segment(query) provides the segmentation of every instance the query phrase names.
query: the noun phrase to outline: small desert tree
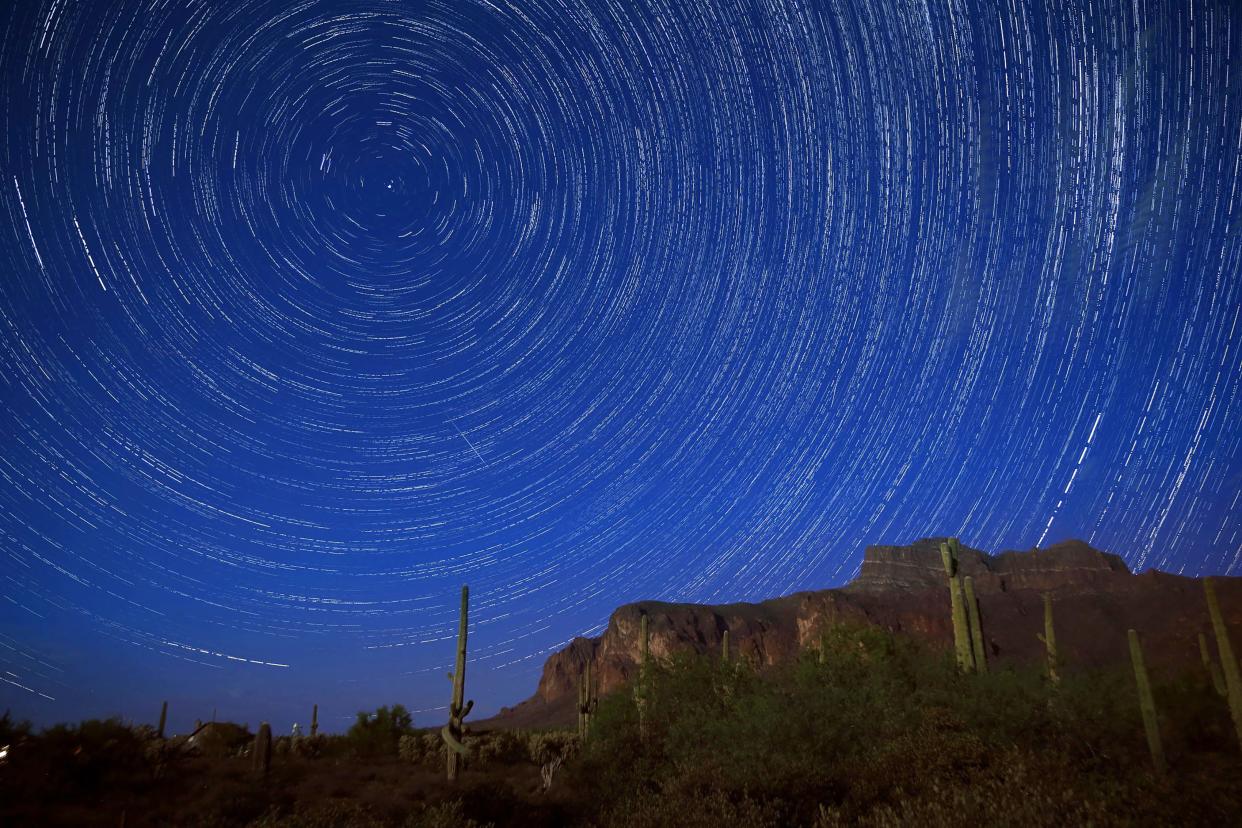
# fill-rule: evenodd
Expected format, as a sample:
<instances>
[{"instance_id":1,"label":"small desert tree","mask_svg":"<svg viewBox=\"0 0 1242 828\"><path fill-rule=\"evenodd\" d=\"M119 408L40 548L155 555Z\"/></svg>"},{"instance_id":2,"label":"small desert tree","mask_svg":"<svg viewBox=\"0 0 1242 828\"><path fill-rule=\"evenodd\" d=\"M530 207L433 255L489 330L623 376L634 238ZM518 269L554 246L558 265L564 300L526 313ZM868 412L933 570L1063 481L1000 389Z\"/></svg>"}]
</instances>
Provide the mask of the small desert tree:
<instances>
[{"instance_id":1,"label":"small desert tree","mask_svg":"<svg viewBox=\"0 0 1242 828\"><path fill-rule=\"evenodd\" d=\"M360 711L355 721L346 734L347 739L357 754L368 756L397 755L399 742L402 736L412 734L414 730L411 715L401 704L390 706L383 706L372 712Z\"/></svg>"}]
</instances>

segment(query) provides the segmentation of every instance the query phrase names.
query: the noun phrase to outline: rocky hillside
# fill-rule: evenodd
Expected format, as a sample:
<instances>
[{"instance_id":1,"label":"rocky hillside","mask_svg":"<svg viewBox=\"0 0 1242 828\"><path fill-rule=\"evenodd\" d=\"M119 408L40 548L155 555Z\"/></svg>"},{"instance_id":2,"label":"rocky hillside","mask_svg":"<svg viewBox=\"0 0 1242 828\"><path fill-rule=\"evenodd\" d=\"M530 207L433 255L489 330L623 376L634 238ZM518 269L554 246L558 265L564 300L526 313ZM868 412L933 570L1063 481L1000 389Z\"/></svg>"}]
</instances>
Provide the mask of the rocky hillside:
<instances>
[{"instance_id":1,"label":"rocky hillside","mask_svg":"<svg viewBox=\"0 0 1242 828\"><path fill-rule=\"evenodd\" d=\"M779 663L816 644L820 628L837 620L864 622L911 634L945 650L953 645L948 593L939 547L942 538L926 538L907 546L868 546L859 576L845 587L790 595L754 604L704 605L643 602L617 608L600 638L579 638L547 659L535 696L487 722L495 726L540 726L573 721L578 679L587 661L591 661L603 694L619 688L637 674L640 615L649 615L651 653L657 657L679 650L718 651L724 631L729 630L732 650L764 666ZM1041 550L1003 552L993 555L963 546L958 560L961 573L973 577L991 662L1038 660L1044 651L1035 635L1043 630L1042 592L1052 593L1059 649L1066 666L1096 666L1128 660L1126 629L1142 631L1149 665L1157 670L1189 667L1199 662L1197 632L1211 630L1200 580L1153 571L1133 575L1120 557L1097 550L1082 541L1066 541ZM1236 645L1242 644L1242 577L1218 578L1218 594Z\"/></svg>"}]
</instances>

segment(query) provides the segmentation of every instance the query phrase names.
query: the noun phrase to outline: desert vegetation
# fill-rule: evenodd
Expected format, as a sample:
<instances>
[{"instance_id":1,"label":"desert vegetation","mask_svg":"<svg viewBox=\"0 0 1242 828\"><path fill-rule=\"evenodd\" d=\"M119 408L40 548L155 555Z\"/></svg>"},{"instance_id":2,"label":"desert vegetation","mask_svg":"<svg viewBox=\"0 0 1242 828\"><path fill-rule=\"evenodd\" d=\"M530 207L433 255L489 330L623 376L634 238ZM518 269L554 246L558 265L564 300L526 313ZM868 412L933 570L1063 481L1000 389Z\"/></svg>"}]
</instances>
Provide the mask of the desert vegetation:
<instances>
[{"instance_id":1,"label":"desert vegetation","mask_svg":"<svg viewBox=\"0 0 1242 828\"><path fill-rule=\"evenodd\" d=\"M592 736L567 772L566 786L595 785L602 807L592 818L600 825L840 825L958 824L965 818L985 824L1222 824L1242 814L1242 800L1233 782L1242 768L1227 709L1206 675L1188 675L1154 688L1170 771L1162 778L1151 765L1133 676L1122 670L1070 674L1054 685L1040 668L995 670L979 675L963 674L950 659L876 628L841 626L825 631L822 649L790 665L761 674L746 663L682 657L653 667L642 725L632 699L617 693L602 700Z\"/></svg>"},{"instance_id":2,"label":"desert vegetation","mask_svg":"<svg viewBox=\"0 0 1242 828\"><path fill-rule=\"evenodd\" d=\"M964 674L951 658L874 627L835 626L823 632L822 646L783 668L760 672L745 660L683 656L649 662L642 693L613 693L600 699L586 741L571 731L466 733L461 777L452 785L444 777L448 750L438 730L415 730L400 707L363 714L345 735L279 737L267 775L257 774L245 743L214 757L160 746L153 730L110 721L52 728L36 734L4 718L0 738L16 745L0 778L3 817L15 824L42 824L99 824L100 807L133 825L557 825L844 825L955 824L965 819L995 824L1228 824L1242 812L1242 794L1236 785L1242 766L1227 707L1207 671L1151 685L1168 771L1161 776L1150 760L1134 676L1127 671L1068 672L1054 685L1041 667Z\"/></svg>"},{"instance_id":3,"label":"desert vegetation","mask_svg":"<svg viewBox=\"0 0 1242 828\"><path fill-rule=\"evenodd\" d=\"M318 734L316 711L310 733L273 737L266 723L255 733L231 723L203 723L192 735L166 738L159 728L106 719L42 730L0 717L0 824L251 826L778 826L1018 824L1173 825L1234 824L1242 813L1242 748L1238 668L1210 579L1203 586L1214 628L1198 637L1196 670L1148 675L1138 630L1121 642L1130 657L1109 668L1085 670L1061 661L1057 651L1055 602L1044 598L1042 625L1045 658L1039 664L987 664L980 611L970 582L956 572L954 543L942 548L955 635L948 652L869 624L835 622L823 624L797 659L761 669L751 658L731 650L727 633L718 652L652 656L646 616L641 619L636 670L629 686L600 695L586 662L578 685L577 730L505 730L467 727L464 691L468 592L464 591L448 724L421 728L400 703L360 713L344 735Z\"/></svg>"}]
</instances>

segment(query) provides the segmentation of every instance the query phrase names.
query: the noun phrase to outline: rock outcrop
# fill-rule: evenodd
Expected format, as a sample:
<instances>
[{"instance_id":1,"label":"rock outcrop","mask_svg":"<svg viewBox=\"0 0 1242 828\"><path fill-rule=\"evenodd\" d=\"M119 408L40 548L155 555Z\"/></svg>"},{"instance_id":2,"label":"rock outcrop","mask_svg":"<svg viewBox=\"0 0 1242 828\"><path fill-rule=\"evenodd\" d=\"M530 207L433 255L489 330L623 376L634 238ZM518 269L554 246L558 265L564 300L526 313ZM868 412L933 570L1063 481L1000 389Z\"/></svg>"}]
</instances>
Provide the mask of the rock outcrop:
<instances>
[{"instance_id":1,"label":"rock outcrop","mask_svg":"<svg viewBox=\"0 0 1242 828\"><path fill-rule=\"evenodd\" d=\"M1082 541L1070 540L1046 548L1027 551L1006 551L994 556L962 545L959 557L959 569L964 576L972 576L977 590L1035 589L1043 591L1088 590L1131 574L1123 560L1118 556L1099 551ZM883 592L901 591L910 592L945 586L945 574L938 545L947 538L926 538L907 546L872 546L867 548L859 576L844 588L852 591Z\"/></svg>"},{"instance_id":2,"label":"rock outcrop","mask_svg":"<svg viewBox=\"0 0 1242 828\"><path fill-rule=\"evenodd\" d=\"M817 643L820 629L841 620L872 624L920 638L934 647L949 649L953 641L947 585L938 545L943 538L925 538L907 546L868 546L858 578L842 588L805 592L752 604L706 605L642 602L617 608L600 638L579 638L547 659L535 696L489 721L494 726L534 726L572 722L578 679L589 660L602 694L618 689L637 675L640 618L649 615L651 654L658 657L682 650L718 652L724 630L729 630L733 651L765 667L792 659ZM1044 652L1036 634L1043 629L1042 592L1053 594L1059 647L1067 668L1100 666L1128 660L1126 629L1141 630L1150 665L1157 670L1181 669L1199 663L1197 632L1210 630L1201 580L1154 571L1134 575L1119 556L1102 552L1081 541L1067 541L1046 548L990 554L963 546L958 559L961 574L973 576L990 661L1036 661ZM1242 642L1242 578L1221 577L1217 592L1236 642Z\"/></svg>"}]
</instances>

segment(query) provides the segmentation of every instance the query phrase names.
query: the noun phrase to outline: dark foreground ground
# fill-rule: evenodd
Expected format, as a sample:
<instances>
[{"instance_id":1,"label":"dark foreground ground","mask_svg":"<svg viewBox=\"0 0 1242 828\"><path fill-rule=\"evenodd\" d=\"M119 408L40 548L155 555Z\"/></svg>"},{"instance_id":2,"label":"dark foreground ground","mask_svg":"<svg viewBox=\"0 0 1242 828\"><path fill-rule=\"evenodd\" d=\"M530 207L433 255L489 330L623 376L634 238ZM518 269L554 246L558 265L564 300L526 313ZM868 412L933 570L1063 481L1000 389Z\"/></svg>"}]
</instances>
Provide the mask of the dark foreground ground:
<instances>
[{"instance_id":1,"label":"dark foreground ground","mask_svg":"<svg viewBox=\"0 0 1242 828\"><path fill-rule=\"evenodd\" d=\"M343 736L303 740L303 745L316 745L318 755L301 755L290 750L290 740L281 739L266 775L255 768L248 739L197 749L183 737L165 741L151 739L149 729L133 729L116 722L94 722L19 739L0 768L0 826L376 826L565 825L583 821L577 805L556 782L545 791L540 767L528 754L522 737L506 733L501 738L514 742L508 755L474 760L455 784L447 783L442 756L377 755L374 747ZM439 740L437 735L414 733L412 740ZM475 734L475 743L493 741L489 734ZM553 742L568 743L569 734L557 734Z\"/></svg>"}]
</instances>

